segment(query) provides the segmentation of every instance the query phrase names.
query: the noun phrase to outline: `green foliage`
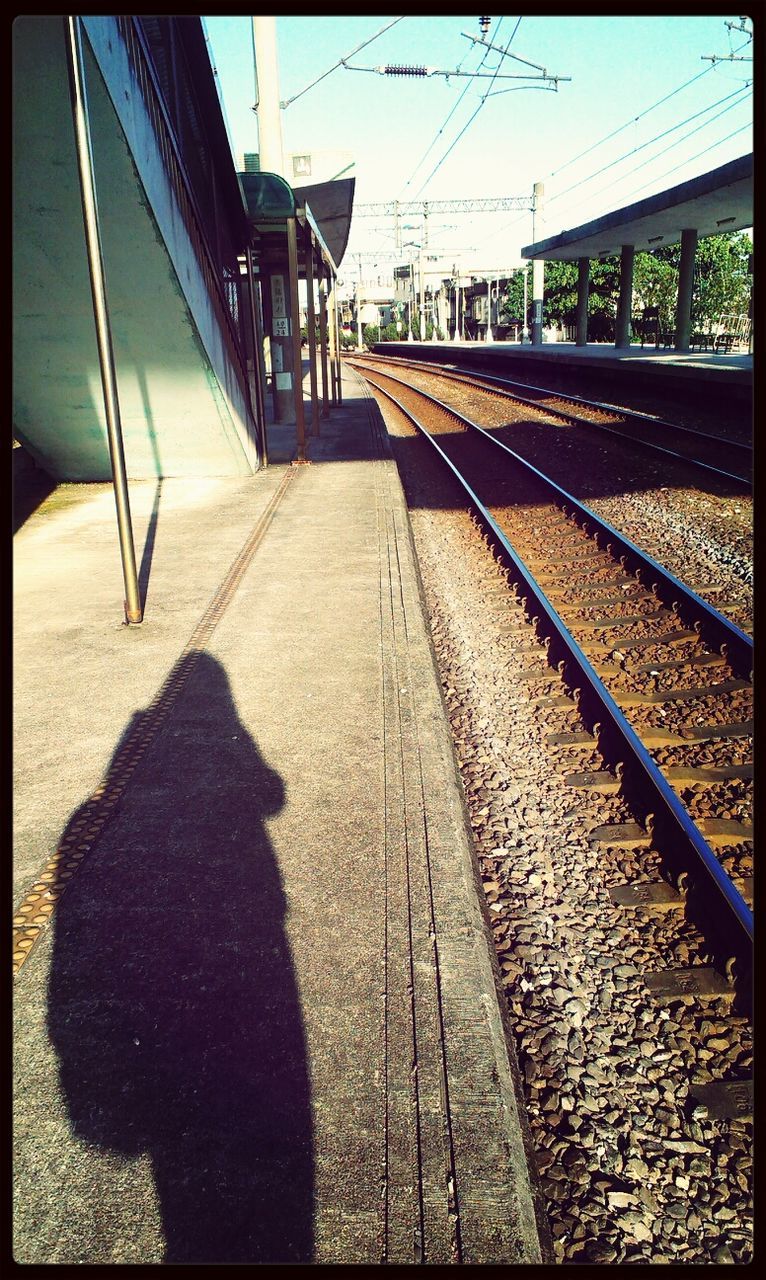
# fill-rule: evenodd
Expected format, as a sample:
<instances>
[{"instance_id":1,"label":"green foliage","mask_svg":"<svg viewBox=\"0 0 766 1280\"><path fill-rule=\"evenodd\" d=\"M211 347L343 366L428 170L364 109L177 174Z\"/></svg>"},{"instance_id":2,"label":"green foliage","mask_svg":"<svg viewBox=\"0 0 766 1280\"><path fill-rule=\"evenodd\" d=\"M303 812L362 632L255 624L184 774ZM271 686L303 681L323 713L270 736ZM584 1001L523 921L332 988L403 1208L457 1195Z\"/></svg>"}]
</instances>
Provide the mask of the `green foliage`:
<instances>
[{"instance_id":1,"label":"green foliage","mask_svg":"<svg viewBox=\"0 0 766 1280\"><path fill-rule=\"evenodd\" d=\"M692 324L695 329L708 330L725 315L747 313L750 296L749 258L753 251L752 240L743 231L700 238L696 252L692 305ZM680 243L636 254L634 259L633 296L634 315L640 315L645 307L658 307L661 329L673 330L675 319L680 257ZM602 261L593 259L590 264L588 315L588 339L614 341L621 259L612 257ZM544 264L544 324L574 325L576 314L578 268L576 262L550 262ZM523 324L523 268L519 268L510 282L501 307L501 324ZM532 266L530 262L527 267L527 326L532 327Z\"/></svg>"}]
</instances>

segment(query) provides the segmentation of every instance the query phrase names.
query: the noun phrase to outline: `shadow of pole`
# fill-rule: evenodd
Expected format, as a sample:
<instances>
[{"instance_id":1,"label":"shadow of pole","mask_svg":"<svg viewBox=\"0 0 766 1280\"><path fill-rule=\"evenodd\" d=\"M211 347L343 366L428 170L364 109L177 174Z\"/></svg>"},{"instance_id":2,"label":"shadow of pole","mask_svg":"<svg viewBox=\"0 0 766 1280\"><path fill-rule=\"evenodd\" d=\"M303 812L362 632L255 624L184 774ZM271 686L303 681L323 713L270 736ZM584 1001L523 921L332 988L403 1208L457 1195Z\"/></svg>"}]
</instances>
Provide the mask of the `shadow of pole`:
<instances>
[{"instance_id":1,"label":"shadow of pole","mask_svg":"<svg viewBox=\"0 0 766 1280\"><path fill-rule=\"evenodd\" d=\"M153 709L135 715L114 755L105 783L66 827L87 842L97 804L121 793L120 806L58 901L48 997L48 1029L58 1057L62 1089L74 1134L83 1142L127 1157L150 1154L161 1210L167 1263L284 1263L312 1261L314 1176L310 1086L300 1001L284 924L286 901L264 820L281 810L285 797L282 779L263 759L238 717L225 671L210 655L196 651L162 731L148 736L144 726ZM119 780L132 770L130 752L148 737L150 743L129 787ZM141 1206L126 1206L126 1222L141 1220Z\"/></svg>"}]
</instances>

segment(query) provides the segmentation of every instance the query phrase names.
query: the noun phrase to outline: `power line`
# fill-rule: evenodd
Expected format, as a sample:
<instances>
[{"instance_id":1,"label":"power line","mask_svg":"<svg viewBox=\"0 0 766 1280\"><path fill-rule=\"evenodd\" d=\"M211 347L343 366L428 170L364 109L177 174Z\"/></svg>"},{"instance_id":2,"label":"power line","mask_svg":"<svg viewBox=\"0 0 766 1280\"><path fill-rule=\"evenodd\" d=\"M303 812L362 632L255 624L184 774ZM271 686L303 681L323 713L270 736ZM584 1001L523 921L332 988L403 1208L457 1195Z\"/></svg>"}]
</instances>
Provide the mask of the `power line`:
<instances>
[{"instance_id":1,"label":"power line","mask_svg":"<svg viewBox=\"0 0 766 1280\"><path fill-rule=\"evenodd\" d=\"M346 59L353 56L403 19L403 16L398 16L388 23L371 37L364 41L325 72L291 98L280 103L280 107L284 109L290 105L340 66L345 65Z\"/></svg>"},{"instance_id":2,"label":"power line","mask_svg":"<svg viewBox=\"0 0 766 1280\"><path fill-rule=\"evenodd\" d=\"M633 148L628 152L614 160L609 161L594 173L585 178L578 181L550 198L547 203L550 204L589 182L628 158L665 137L671 133L725 102L735 95L742 93L742 89L738 88L720 99L672 126L661 133Z\"/></svg>"},{"instance_id":3,"label":"power line","mask_svg":"<svg viewBox=\"0 0 766 1280\"><path fill-rule=\"evenodd\" d=\"M436 143L471 86L470 80L465 87L437 133L416 166L406 183L403 190L406 191L418 170ZM498 20L492 39L496 38L503 21L502 15ZM485 63L489 49L484 54L476 69L477 73Z\"/></svg>"},{"instance_id":4,"label":"power line","mask_svg":"<svg viewBox=\"0 0 766 1280\"><path fill-rule=\"evenodd\" d=\"M634 124L681 92L713 69L715 63L700 72L643 111L638 115L632 118L574 157L567 161L549 174L548 179L556 176L572 164L581 159ZM736 53L742 48L746 47L751 41L746 41L731 52Z\"/></svg>"},{"instance_id":5,"label":"power line","mask_svg":"<svg viewBox=\"0 0 766 1280\"><path fill-rule=\"evenodd\" d=\"M482 108L494 82L494 77L487 92L481 99L478 107L461 131L421 186L418 195L422 192L467 130ZM522 20L520 15L506 47L505 54L508 51ZM501 58L495 73L496 76L502 63Z\"/></svg>"},{"instance_id":6,"label":"power line","mask_svg":"<svg viewBox=\"0 0 766 1280\"><path fill-rule=\"evenodd\" d=\"M684 161L684 165L688 165L742 132L751 128L751 121L745 124L731 133L711 144L693 156ZM677 172L677 168L671 167L672 168L660 175L656 175L632 191L627 195L633 195L643 190L648 186L655 182L659 181L673 173Z\"/></svg>"}]
</instances>

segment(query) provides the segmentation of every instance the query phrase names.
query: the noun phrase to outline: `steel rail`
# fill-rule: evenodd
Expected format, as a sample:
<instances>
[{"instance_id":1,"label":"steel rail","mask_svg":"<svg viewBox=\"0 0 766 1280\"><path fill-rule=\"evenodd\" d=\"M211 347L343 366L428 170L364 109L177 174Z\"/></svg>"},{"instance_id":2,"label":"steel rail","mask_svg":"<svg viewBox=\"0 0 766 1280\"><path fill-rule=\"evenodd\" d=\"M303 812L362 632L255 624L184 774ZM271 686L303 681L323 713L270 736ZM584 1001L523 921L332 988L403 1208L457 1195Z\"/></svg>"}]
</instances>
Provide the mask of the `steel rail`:
<instances>
[{"instance_id":1,"label":"steel rail","mask_svg":"<svg viewBox=\"0 0 766 1280\"><path fill-rule=\"evenodd\" d=\"M496 384L499 392L504 386L521 387L590 407L620 413L628 420L644 421L659 428L683 432L724 446L746 451L750 459L753 454L749 446L662 420L598 402L594 402L562 392L521 383L481 371L468 371L455 366L426 361L407 361L406 358L378 356L374 358L386 360L401 360L413 368L422 367L457 381L475 382L479 378ZM619 438L700 468L724 479L752 488L752 479L708 464L695 457L669 449L651 440L641 439L622 430L615 424L601 423L564 410L542 405L540 401L509 391L504 393L514 400L577 425L600 430Z\"/></svg>"},{"instance_id":2,"label":"steel rail","mask_svg":"<svg viewBox=\"0 0 766 1280\"><path fill-rule=\"evenodd\" d=\"M588 525L608 537L607 547L617 551L638 575L645 575L644 582L663 603L680 614L681 606L686 606L689 620L712 646L720 651L738 673L748 679L752 677L753 663L753 642L751 637L723 615L630 539L491 433L423 391L411 387L393 374L381 372L381 376L388 377L420 395L485 437L495 446L508 454L542 482L581 524Z\"/></svg>"},{"instance_id":3,"label":"steel rail","mask_svg":"<svg viewBox=\"0 0 766 1280\"><path fill-rule=\"evenodd\" d=\"M616 735L622 755L634 766L644 792L648 791L656 807L652 814L651 834L657 835L671 861L685 860L688 872L702 867L708 884L714 887L725 910L723 928L735 952L749 969L753 934L753 916L746 902L726 873L644 745L595 671L529 568L515 550L500 527L452 461L427 430L392 392L373 384L399 408L436 450L463 488L485 524L511 564L514 573L542 611L557 641L607 720L607 725ZM418 391L418 395L470 428L477 429L475 424L426 393ZM504 445L505 451L559 494L565 492ZM593 720L594 733L602 732L603 721ZM577 500L568 498L577 508L581 507ZM721 928L721 919L716 919L716 927ZM478 428L490 441L491 436ZM598 525L602 523L588 512Z\"/></svg>"}]
</instances>

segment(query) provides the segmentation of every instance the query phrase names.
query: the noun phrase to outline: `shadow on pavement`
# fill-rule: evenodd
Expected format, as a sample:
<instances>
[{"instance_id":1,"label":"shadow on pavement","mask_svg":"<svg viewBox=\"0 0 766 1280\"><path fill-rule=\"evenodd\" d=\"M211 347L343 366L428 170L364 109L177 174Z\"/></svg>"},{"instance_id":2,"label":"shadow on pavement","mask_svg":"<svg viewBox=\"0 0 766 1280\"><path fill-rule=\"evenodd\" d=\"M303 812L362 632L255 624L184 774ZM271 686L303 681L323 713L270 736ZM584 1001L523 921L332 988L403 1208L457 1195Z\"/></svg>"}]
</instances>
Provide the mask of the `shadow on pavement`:
<instances>
[{"instance_id":1,"label":"shadow on pavement","mask_svg":"<svg viewBox=\"0 0 766 1280\"><path fill-rule=\"evenodd\" d=\"M47 1016L73 1132L82 1142L127 1156L150 1153L163 1220L167 1263L275 1263L312 1261L313 1157L310 1088L301 1009L284 923L287 902L263 819L280 811L286 797L280 776L266 764L239 719L224 669L209 655L200 652L164 726L152 742L103 837L67 887L57 907ZM112 759L110 778L123 770L127 737L150 712L134 718ZM78 811L67 830L92 813L92 800ZM125 1219L140 1219L135 1205Z\"/></svg>"}]
</instances>

